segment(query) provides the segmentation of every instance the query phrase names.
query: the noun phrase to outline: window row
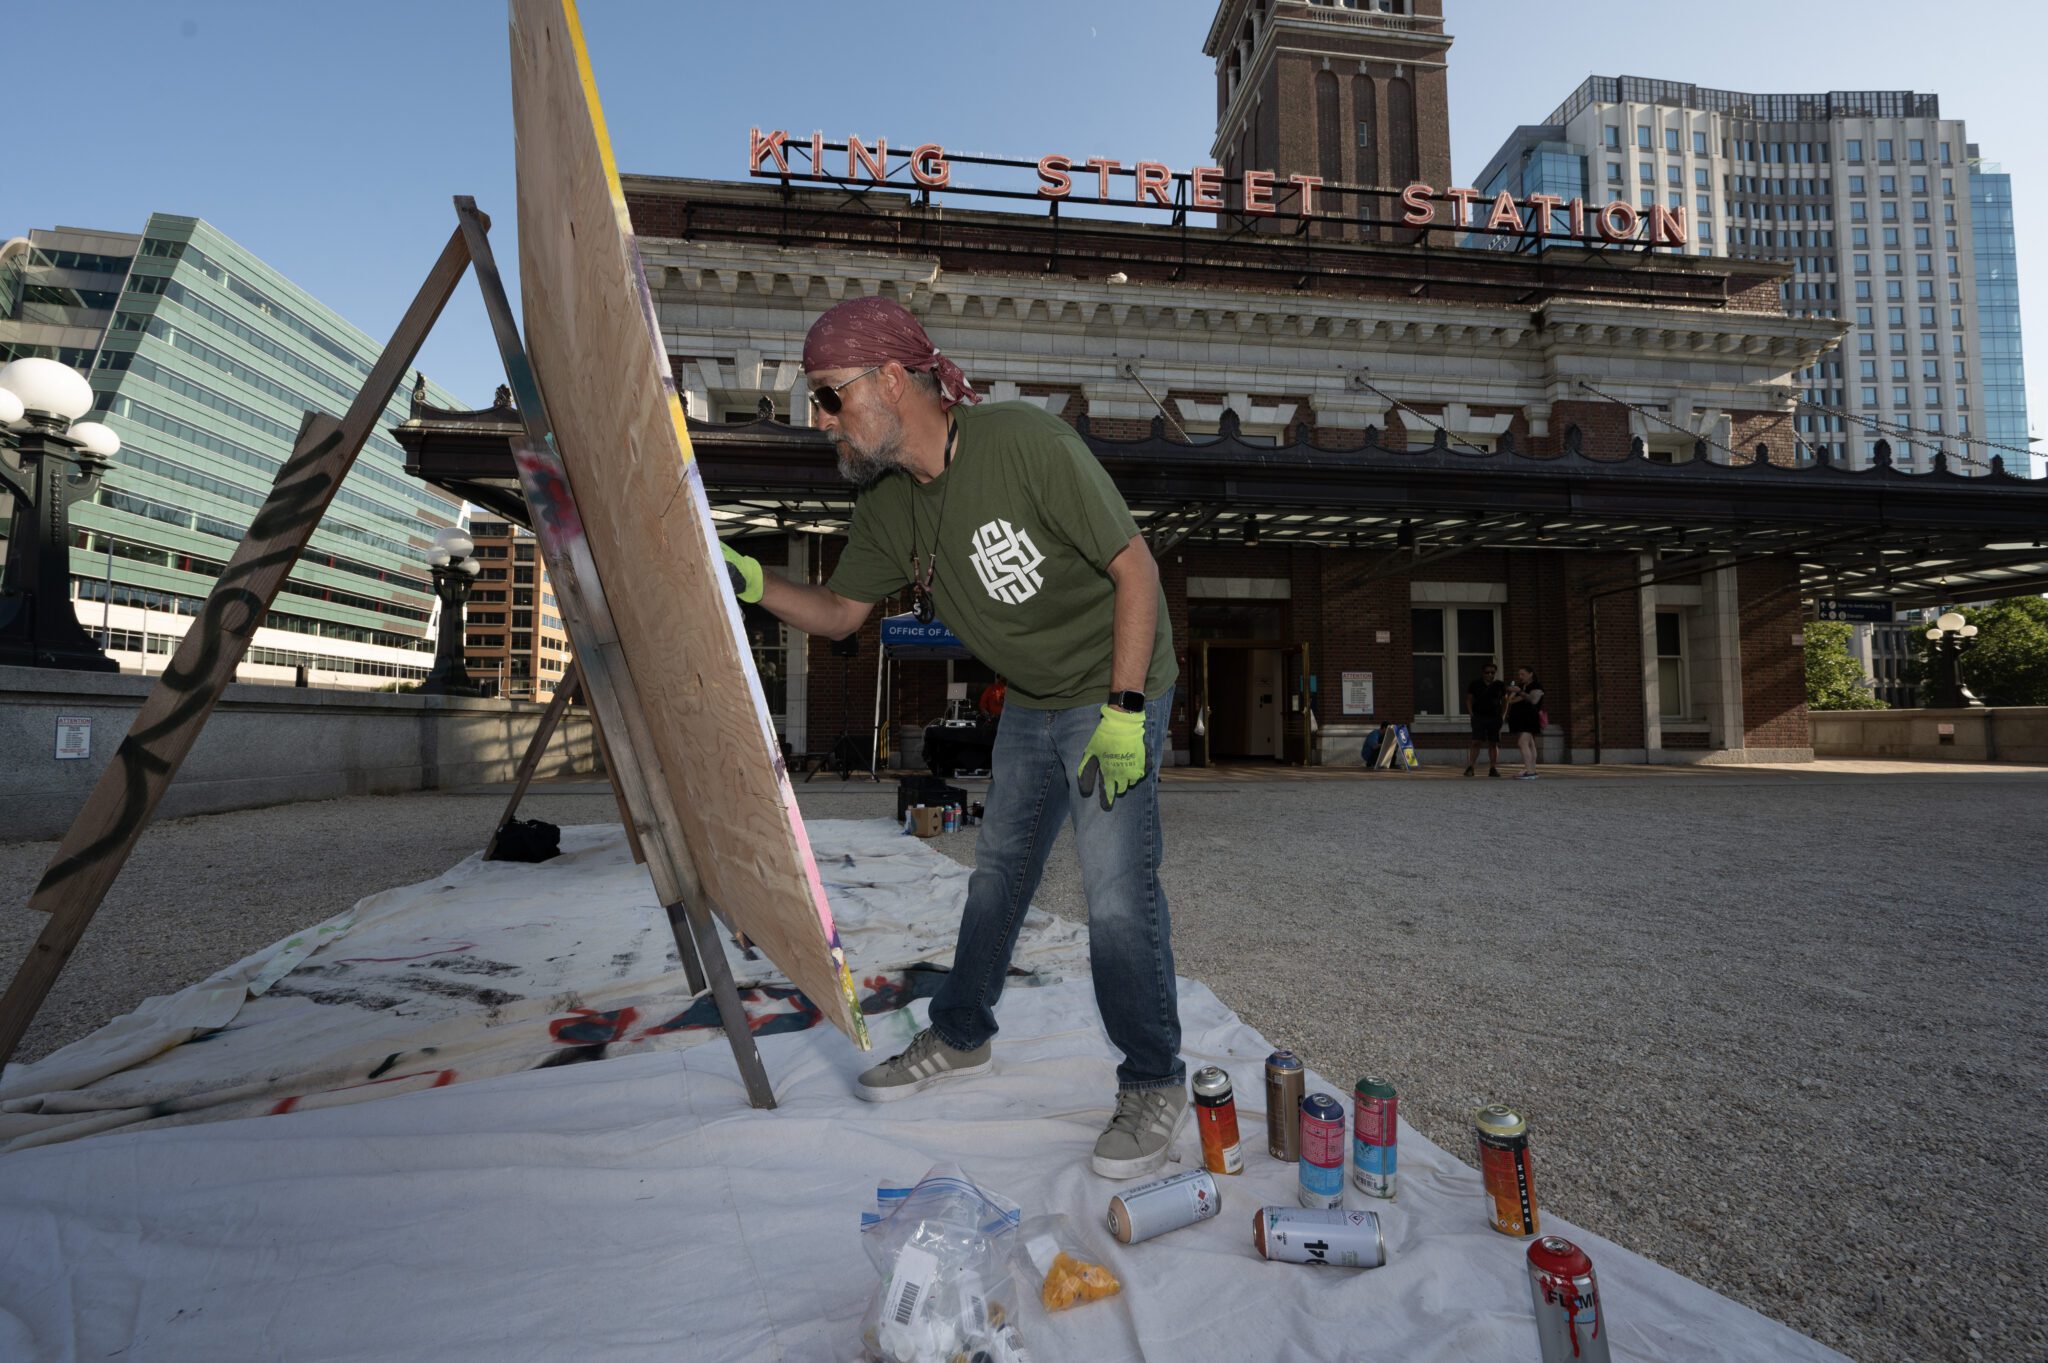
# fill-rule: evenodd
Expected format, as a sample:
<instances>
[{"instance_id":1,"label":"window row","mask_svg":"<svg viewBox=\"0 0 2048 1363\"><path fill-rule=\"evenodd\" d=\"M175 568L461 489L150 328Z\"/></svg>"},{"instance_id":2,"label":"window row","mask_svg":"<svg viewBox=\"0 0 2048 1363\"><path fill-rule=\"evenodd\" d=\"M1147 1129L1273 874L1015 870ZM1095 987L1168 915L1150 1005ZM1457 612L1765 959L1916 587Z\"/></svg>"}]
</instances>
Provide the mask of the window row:
<instances>
[{"instance_id":1,"label":"window row","mask_svg":"<svg viewBox=\"0 0 2048 1363\"><path fill-rule=\"evenodd\" d=\"M1895 160L1896 139L1874 139L1875 160L1888 163ZM1915 163L1926 162L1926 140L1918 138L1906 139L1907 159ZM1864 161L1864 138L1845 139L1845 159L1854 164ZM1938 144L1940 165L1953 165L1950 142L1940 140Z\"/></svg>"},{"instance_id":2,"label":"window row","mask_svg":"<svg viewBox=\"0 0 2048 1363\"><path fill-rule=\"evenodd\" d=\"M1635 145L1641 150L1652 150L1656 147L1655 133L1652 127L1646 124L1638 124L1635 130ZM1685 143L1680 128L1664 128L1662 144L1666 152L1679 153ZM1618 149L1622 144L1622 130L1618 124L1606 124L1603 133L1604 146ZM1694 154L1702 156L1709 154L1709 143L1705 131L1692 131L1689 146Z\"/></svg>"}]
</instances>

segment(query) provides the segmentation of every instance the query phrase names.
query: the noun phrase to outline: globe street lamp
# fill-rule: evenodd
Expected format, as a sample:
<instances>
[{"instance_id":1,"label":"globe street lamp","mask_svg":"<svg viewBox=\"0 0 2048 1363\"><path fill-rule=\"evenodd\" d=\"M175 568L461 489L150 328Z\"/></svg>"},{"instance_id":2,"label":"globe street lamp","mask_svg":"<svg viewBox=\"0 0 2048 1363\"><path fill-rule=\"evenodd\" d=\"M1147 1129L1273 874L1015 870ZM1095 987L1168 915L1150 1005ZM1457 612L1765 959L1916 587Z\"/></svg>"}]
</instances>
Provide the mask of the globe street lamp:
<instances>
[{"instance_id":1,"label":"globe street lamp","mask_svg":"<svg viewBox=\"0 0 2048 1363\"><path fill-rule=\"evenodd\" d=\"M1977 645L1978 626L1965 623L1959 612L1942 613L1924 635L1929 641L1932 666L1928 680L1934 708L1957 708L1982 707L1984 702L1970 692L1961 675L1960 664L1962 655Z\"/></svg>"},{"instance_id":2,"label":"globe street lamp","mask_svg":"<svg viewBox=\"0 0 2048 1363\"><path fill-rule=\"evenodd\" d=\"M434 667L415 689L418 693L469 696L479 696L482 690L466 675L464 609L481 565L471 556L475 544L468 535L453 527L436 532L434 548L427 555L435 593L441 604L441 622Z\"/></svg>"},{"instance_id":3,"label":"globe street lamp","mask_svg":"<svg viewBox=\"0 0 2048 1363\"><path fill-rule=\"evenodd\" d=\"M95 395L83 375L47 358L27 357L0 366L0 448L13 449L21 462L18 474L0 461L0 481L19 503L0 581L0 664L117 672L119 668L79 625L70 594L68 501L73 493L89 499L110 468L121 444L117 435L103 423L80 421L92 408Z\"/></svg>"}]
</instances>

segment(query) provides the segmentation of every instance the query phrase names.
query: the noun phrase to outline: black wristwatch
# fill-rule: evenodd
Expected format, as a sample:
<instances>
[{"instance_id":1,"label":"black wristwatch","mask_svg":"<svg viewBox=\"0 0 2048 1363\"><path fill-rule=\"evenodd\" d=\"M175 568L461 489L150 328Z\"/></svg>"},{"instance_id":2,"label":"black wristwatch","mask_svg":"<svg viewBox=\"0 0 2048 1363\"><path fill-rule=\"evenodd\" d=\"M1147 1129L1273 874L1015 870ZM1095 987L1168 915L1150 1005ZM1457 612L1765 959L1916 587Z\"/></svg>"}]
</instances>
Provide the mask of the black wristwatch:
<instances>
[{"instance_id":1,"label":"black wristwatch","mask_svg":"<svg viewBox=\"0 0 2048 1363\"><path fill-rule=\"evenodd\" d=\"M1146 703L1146 697L1143 691L1136 690L1111 691L1107 702L1109 706L1128 712L1143 713Z\"/></svg>"}]
</instances>

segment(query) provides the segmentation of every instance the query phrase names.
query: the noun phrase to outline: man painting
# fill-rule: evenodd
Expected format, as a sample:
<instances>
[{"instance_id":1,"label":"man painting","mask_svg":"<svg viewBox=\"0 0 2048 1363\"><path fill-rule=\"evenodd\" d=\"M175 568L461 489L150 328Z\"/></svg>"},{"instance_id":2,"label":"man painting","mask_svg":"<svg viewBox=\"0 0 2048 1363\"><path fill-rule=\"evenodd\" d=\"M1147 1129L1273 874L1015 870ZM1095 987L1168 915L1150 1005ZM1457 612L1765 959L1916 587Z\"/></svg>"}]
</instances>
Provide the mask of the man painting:
<instances>
[{"instance_id":1,"label":"man painting","mask_svg":"<svg viewBox=\"0 0 2048 1363\"><path fill-rule=\"evenodd\" d=\"M920 617L936 616L1008 683L977 854L951 972L931 1004L930 1024L903 1053L861 1074L856 1089L868 1101L896 1101L938 1082L990 1071L997 1002L1019 929L1062 821L1072 825L1089 909L1091 961L1097 1004L1111 1042L1122 1052L1114 1115L1093 1149L1092 1168L1107 1178L1136 1178L1160 1168L1187 1109L1168 910L1157 874L1163 851L1156 782L1177 669L1158 570L1120 494L1075 431L1028 402L982 405L957 365L939 353L914 317L894 302L869 296L835 305L809 331L803 358L817 424L835 439L841 474L860 489L845 551L826 585L789 584L727 548L742 595L805 632L841 638L860 628L875 602L908 586Z\"/></svg>"}]
</instances>

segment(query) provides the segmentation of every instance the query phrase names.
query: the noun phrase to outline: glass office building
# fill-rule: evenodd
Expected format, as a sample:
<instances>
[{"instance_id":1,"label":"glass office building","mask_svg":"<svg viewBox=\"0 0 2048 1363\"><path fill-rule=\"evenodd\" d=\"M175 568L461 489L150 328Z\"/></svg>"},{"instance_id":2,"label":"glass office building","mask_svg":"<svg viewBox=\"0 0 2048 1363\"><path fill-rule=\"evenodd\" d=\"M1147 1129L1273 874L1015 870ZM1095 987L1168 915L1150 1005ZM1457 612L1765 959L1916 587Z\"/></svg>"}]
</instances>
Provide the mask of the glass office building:
<instances>
[{"instance_id":1,"label":"glass office building","mask_svg":"<svg viewBox=\"0 0 2048 1363\"><path fill-rule=\"evenodd\" d=\"M2006 323L1979 311L2012 296L2010 201L2002 175L1980 186L1964 121L1943 116L1937 94L1904 90L1757 93L1636 77L1588 77L1543 123L1515 129L1479 182L1490 190L1528 180L1545 155L1584 155L1589 199L1621 198L1687 212L1695 252L1785 262L1792 270L1780 289L1790 315L1840 319L1851 328L1840 347L1795 374L1793 429L1802 455L1865 468L1883 440L1897 466L1924 472L1941 452L1955 471L1981 475L1990 468L1988 442L2025 444L2016 303L2004 304ZM1974 220L1978 204L2001 220L1987 231ZM1995 399L1988 386L2002 377L2004 396ZM1992 436L1994 420L2018 438Z\"/></svg>"},{"instance_id":2,"label":"glass office building","mask_svg":"<svg viewBox=\"0 0 2048 1363\"><path fill-rule=\"evenodd\" d=\"M71 301L37 293L45 308L70 308L61 321L86 325L103 316L103 332L89 359L100 417L119 433L124 446L101 489L74 509L73 590L80 622L91 633L105 629L124 670L161 671L262 504L308 409L344 414L382 347L201 219L152 214L127 260L51 261L42 270L90 265L99 286ZM403 472L403 454L387 430L407 417L409 392L401 385L283 587L238 674L242 680L290 682L302 666L315 686L377 687L422 677L432 664L431 624L436 607L425 558L434 531L459 521L462 505ZM429 384L427 399L457 409L465 405ZM37 344L17 324L11 342L18 348Z\"/></svg>"},{"instance_id":3,"label":"glass office building","mask_svg":"<svg viewBox=\"0 0 2048 1363\"><path fill-rule=\"evenodd\" d=\"M1985 440L2007 449L1985 451L1998 454L2013 472L2028 473L2032 459L2023 460L2011 451L2028 449L2028 429L2010 176L2000 166L1978 160L1974 143L1970 146L1969 181L1981 371L1984 397L1983 428Z\"/></svg>"},{"instance_id":4,"label":"glass office building","mask_svg":"<svg viewBox=\"0 0 2048 1363\"><path fill-rule=\"evenodd\" d=\"M1609 196L1593 196L1588 182L1587 157L1582 150L1563 139L1561 128L1543 125L1527 125L1517 128L1484 169L1476 185L1483 197L1474 207L1482 222L1489 203L1505 190L1520 203L1539 193L1565 200L1586 199L1589 204ZM1475 248L1505 250L1532 249L1540 251L1550 244L1547 239L1526 246L1518 239L1480 231L1462 239L1461 244ZM1561 213L1553 217L1552 234L1561 238L1569 235L1569 220Z\"/></svg>"}]
</instances>

